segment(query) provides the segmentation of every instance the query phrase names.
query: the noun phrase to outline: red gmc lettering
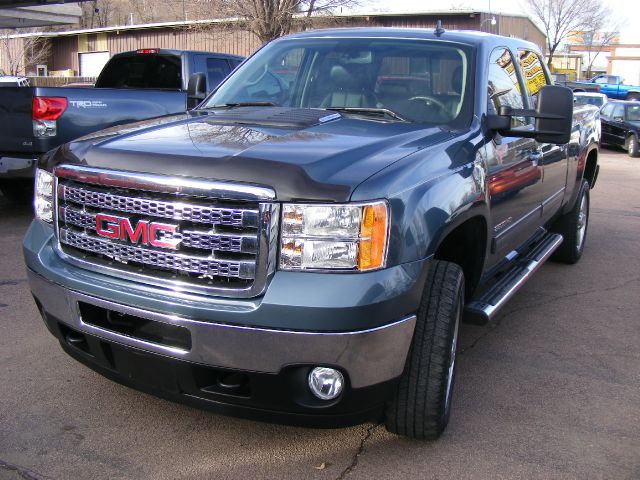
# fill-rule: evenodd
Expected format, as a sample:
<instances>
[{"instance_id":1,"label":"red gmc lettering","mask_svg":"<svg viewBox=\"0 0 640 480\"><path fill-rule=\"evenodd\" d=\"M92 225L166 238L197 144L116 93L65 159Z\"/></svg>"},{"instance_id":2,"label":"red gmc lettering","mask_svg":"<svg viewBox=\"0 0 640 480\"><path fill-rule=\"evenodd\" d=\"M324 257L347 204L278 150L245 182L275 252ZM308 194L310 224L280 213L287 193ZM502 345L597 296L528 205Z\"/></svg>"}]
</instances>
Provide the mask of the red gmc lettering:
<instances>
[{"instance_id":1,"label":"red gmc lettering","mask_svg":"<svg viewBox=\"0 0 640 480\"><path fill-rule=\"evenodd\" d=\"M169 248L176 249L178 244L180 243L180 239L170 239L166 241L161 241L156 238L156 232L163 231L172 233L176 233L176 226L156 223L149 224L149 243L153 246L164 248Z\"/></svg>"},{"instance_id":2,"label":"red gmc lettering","mask_svg":"<svg viewBox=\"0 0 640 480\"><path fill-rule=\"evenodd\" d=\"M136 244L149 245L161 248L165 248L176 249L180 242L180 238L171 238L164 240L158 239L158 232L165 232L174 234L178 228L174 225L158 223L151 223L145 220L138 221L134 228L128 218L101 214L97 214L95 226L97 234L104 237L125 241Z\"/></svg>"},{"instance_id":3,"label":"red gmc lettering","mask_svg":"<svg viewBox=\"0 0 640 480\"><path fill-rule=\"evenodd\" d=\"M134 231L129 220L125 218L120 218L120 239L129 241L137 244L141 236L141 244L148 244L148 238L147 231L149 223L148 221L139 221Z\"/></svg>"},{"instance_id":4,"label":"red gmc lettering","mask_svg":"<svg viewBox=\"0 0 640 480\"><path fill-rule=\"evenodd\" d=\"M120 237L120 231L118 221L119 217L98 214L96 217L96 228L97 234L101 236L115 239ZM103 222L106 222L106 228L103 228Z\"/></svg>"}]
</instances>

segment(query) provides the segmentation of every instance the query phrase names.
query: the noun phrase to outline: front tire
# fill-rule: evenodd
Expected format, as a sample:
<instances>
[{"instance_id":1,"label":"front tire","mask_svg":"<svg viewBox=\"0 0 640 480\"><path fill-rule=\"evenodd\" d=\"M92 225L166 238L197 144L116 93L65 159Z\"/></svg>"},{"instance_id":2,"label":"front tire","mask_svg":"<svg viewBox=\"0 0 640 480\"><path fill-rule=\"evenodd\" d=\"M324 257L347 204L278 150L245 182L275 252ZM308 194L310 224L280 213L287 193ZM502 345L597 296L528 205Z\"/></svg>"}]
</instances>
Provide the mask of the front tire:
<instances>
[{"instance_id":1,"label":"front tire","mask_svg":"<svg viewBox=\"0 0 640 480\"><path fill-rule=\"evenodd\" d=\"M590 190L589 182L583 178L579 193L574 206L572 210L557 219L551 229L553 231L562 235L564 239L562 243L550 258L555 261L570 264L574 264L579 261L583 253L585 244L588 224L590 200L589 194Z\"/></svg>"},{"instance_id":2,"label":"front tire","mask_svg":"<svg viewBox=\"0 0 640 480\"><path fill-rule=\"evenodd\" d=\"M455 376L458 331L463 312L464 302L464 276L461 268L456 264L444 261L433 261L430 269L418 312L414 334L404 371L394 397L387 405L385 411L385 424L388 431L415 439L436 439L441 435L449 421L451 406L451 398Z\"/></svg>"},{"instance_id":3,"label":"front tire","mask_svg":"<svg viewBox=\"0 0 640 480\"><path fill-rule=\"evenodd\" d=\"M626 144L626 149L630 157L640 157L640 148L638 139L635 134L631 134L627 139Z\"/></svg>"}]
</instances>

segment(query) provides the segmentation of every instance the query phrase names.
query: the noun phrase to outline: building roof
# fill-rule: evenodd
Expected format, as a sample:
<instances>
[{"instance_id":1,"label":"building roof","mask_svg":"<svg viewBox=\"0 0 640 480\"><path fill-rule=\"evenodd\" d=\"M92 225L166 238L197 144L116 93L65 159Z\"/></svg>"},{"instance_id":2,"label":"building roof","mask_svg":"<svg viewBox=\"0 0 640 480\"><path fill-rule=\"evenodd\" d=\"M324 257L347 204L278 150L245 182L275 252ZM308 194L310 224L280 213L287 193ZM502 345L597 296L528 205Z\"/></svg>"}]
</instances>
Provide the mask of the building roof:
<instances>
[{"instance_id":1,"label":"building roof","mask_svg":"<svg viewBox=\"0 0 640 480\"><path fill-rule=\"evenodd\" d=\"M10 36L10 38L30 37L34 36L47 37L59 37L86 34L127 31L147 29L174 28L213 24L236 22L240 18L224 18L220 19L193 20L181 21L171 21L129 25L79 29L64 31L32 33L16 34ZM534 27L546 36L542 31L527 15L513 14L504 14L479 10L461 10L437 11L432 11L406 12L405 13L391 12L367 12L341 13L333 15L331 17L346 18L389 17L405 17L428 16L432 17L443 16L469 16L490 15L528 19ZM300 15L300 17L306 17L306 15Z\"/></svg>"},{"instance_id":2,"label":"building roof","mask_svg":"<svg viewBox=\"0 0 640 480\"><path fill-rule=\"evenodd\" d=\"M0 9L0 28L33 28L56 25L54 26L74 24L77 23L82 13L81 8L77 5L42 5L25 7L16 5L27 3L15 1L10 8L3 5Z\"/></svg>"}]
</instances>

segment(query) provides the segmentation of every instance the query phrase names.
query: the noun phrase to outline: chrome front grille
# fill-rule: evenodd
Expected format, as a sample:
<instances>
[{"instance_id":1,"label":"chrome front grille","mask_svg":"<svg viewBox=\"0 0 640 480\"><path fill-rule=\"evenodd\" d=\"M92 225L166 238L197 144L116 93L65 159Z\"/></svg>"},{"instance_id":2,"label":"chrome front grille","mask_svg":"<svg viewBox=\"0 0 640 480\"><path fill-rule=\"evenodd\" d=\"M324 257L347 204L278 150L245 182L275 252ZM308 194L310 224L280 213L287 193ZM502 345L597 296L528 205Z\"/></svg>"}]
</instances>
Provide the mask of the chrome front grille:
<instances>
[{"instance_id":1,"label":"chrome front grille","mask_svg":"<svg viewBox=\"0 0 640 480\"><path fill-rule=\"evenodd\" d=\"M56 167L56 230L59 253L68 261L99 272L183 291L235 297L249 297L259 295L264 290L268 276L273 270L277 232L277 205L270 201L276 196L271 189L223 182L209 182L185 178L112 171L78 166Z\"/></svg>"},{"instance_id":2,"label":"chrome front grille","mask_svg":"<svg viewBox=\"0 0 640 480\"><path fill-rule=\"evenodd\" d=\"M238 208L215 208L206 206L194 205L142 198L135 198L121 195L90 190L84 187L78 187L61 185L58 190L59 197L66 202L108 210L122 212L138 214L217 225L225 225L242 227L257 226L258 211Z\"/></svg>"}]
</instances>

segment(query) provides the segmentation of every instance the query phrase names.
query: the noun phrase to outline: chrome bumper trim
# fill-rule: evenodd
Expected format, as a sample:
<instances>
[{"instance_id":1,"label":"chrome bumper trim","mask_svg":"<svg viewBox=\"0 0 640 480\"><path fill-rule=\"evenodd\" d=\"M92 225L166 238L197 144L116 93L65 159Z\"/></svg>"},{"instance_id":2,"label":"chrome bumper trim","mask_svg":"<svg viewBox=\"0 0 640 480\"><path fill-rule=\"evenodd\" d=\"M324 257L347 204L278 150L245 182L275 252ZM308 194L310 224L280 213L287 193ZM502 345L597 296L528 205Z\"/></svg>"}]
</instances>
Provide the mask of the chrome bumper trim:
<instances>
[{"instance_id":1,"label":"chrome bumper trim","mask_svg":"<svg viewBox=\"0 0 640 480\"><path fill-rule=\"evenodd\" d=\"M344 332L311 332L278 330L203 322L191 319L134 308L66 289L29 270L28 276L33 294L38 298L47 314L79 331L121 344L164 355L209 366L267 373L276 373L289 364L325 365L339 367L346 370L353 388L361 388L401 376L417 319L414 314L390 324L368 330ZM189 351L148 342L96 327L83 322L78 307L78 300L115 311L188 328L191 334L192 346Z\"/></svg>"}]
</instances>

